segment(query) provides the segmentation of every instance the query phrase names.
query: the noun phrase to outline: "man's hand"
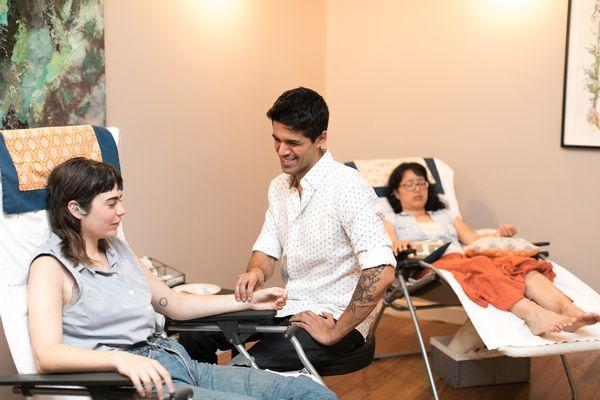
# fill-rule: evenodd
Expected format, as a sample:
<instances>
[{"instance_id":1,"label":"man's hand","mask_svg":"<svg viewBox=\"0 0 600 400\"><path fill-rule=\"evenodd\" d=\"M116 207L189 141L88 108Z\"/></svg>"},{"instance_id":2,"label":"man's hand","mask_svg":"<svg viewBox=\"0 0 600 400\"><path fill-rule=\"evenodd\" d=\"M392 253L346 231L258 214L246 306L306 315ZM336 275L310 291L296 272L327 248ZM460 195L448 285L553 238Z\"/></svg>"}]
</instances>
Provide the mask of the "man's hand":
<instances>
[{"instance_id":1,"label":"man's hand","mask_svg":"<svg viewBox=\"0 0 600 400\"><path fill-rule=\"evenodd\" d=\"M277 287L273 287L269 288L255 291L249 307L253 310L273 310L275 309L280 310L285 304L287 300L287 292L285 289Z\"/></svg>"},{"instance_id":2,"label":"man's hand","mask_svg":"<svg viewBox=\"0 0 600 400\"><path fill-rule=\"evenodd\" d=\"M237 302L241 301L245 302L248 301L252 301L254 291L260 289L264 284L264 274L262 270L258 268L253 268L249 270L249 271L238 276L235 289L235 298Z\"/></svg>"},{"instance_id":3,"label":"man's hand","mask_svg":"<svg viewBox=\"0 0 600 400\"><path fill-rule=\"evenodd\" d=\"M335 344L341 338L337 338L334 331L335 323L333 315L327 312L323 312L322 315L318 315L311 311L303 311L291 317L289 322L303 329L311 335L314 340L323 345L328 346Z\"/></svg>"}]
</instances>

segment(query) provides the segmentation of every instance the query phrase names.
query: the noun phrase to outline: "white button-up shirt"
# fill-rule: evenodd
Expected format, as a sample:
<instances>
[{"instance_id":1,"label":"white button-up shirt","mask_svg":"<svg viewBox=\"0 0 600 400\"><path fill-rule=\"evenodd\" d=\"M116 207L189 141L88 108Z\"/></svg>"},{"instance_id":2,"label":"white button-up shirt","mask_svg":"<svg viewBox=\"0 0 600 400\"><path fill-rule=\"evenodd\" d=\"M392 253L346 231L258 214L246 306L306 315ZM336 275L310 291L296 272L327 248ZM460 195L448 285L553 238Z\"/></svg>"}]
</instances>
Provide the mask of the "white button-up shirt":
<instances>
[{"instance_id":1,"label":"white button-up shirt","mask_svg":"<svg viewBox=\"0 0 600 400\"><path fill-rule=\"evenodd\" d=\"M262 252L280 261L283 279L288 293L287 305L278 312L278 317L292 315L308 309L320 315L323 311L329 312L338 320L350 302L362 270L383 265L396 265L391 248L391 242L383 226L383 212L378 205L377 197L374 191L356 170L335 161L328 150L301 180L302 196L291 184L290 175L282 174L272 180L268 191L269 206L261 232L252 250ZM356 328L366 337L373 313Z\"/></svg>"}]
</instances>

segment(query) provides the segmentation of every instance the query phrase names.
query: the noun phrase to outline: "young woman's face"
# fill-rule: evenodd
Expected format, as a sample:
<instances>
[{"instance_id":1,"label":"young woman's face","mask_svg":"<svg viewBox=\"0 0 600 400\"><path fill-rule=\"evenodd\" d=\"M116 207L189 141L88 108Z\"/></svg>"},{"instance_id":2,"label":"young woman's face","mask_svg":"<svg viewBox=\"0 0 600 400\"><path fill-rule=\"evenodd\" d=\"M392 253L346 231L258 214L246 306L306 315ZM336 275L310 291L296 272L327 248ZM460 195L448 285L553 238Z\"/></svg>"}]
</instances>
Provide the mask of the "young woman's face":
<instances>
[{"instance_id":1,"label":"young woman's face","mask_svg":"<svg viewBox=\"0 0 600 400\"><path fill-rule=\"evenodd\" d=\"M116 236L118 227L125 213L125 209L122 204L122 193L116 185L111 191L98 194L93 200L88 213L81 218L81 225L82 233L87 236L100 239L113 237Z\"/></svg>"},{"instance_id":2,"label":"young woman's face","mask_svg":"<svg viewBox=\"0 0 600 400\"><path fill-rule=\"evenodd\" d=\"M395 195L401 203L403 210L418 210L420 211L425 209L425 205L428 199L428 187L427 180L423 177L416 174L411 170L408 170L404 172L401 182L394 192Z\"/></svg>"}]
</instances>

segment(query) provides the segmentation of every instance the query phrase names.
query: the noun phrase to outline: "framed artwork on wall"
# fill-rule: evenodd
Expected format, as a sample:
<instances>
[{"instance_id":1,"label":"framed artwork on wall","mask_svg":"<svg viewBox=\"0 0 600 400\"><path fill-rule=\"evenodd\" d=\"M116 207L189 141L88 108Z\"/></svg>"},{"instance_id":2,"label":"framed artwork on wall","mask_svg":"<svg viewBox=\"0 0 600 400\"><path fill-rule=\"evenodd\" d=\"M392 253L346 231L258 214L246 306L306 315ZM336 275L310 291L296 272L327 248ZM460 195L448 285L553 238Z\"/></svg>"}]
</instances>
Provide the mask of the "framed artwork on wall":
<instances>
[{"instance_id":1,"label":"framed artwork on wall","mask_svg":"<svg viewBox=\"0 0 600 400\"><path fill-rule=\"evenodd\" d=\"M600 0L569 0L568 9L563 102L563 111L561 141L561 147L586 148L600 148Z\"/></svg>"},{"instance_id":2,"label":"framed artwork on wall","mask_svg":"<svg viewBox=\"0 0 600 400\"><path fill-rule=\"evenodd\" d=\"M0 129L11 129L86 124L105 125L105 81L103 0L42 0L28 1L0 0Z\"/></svg>"}]
</instances>

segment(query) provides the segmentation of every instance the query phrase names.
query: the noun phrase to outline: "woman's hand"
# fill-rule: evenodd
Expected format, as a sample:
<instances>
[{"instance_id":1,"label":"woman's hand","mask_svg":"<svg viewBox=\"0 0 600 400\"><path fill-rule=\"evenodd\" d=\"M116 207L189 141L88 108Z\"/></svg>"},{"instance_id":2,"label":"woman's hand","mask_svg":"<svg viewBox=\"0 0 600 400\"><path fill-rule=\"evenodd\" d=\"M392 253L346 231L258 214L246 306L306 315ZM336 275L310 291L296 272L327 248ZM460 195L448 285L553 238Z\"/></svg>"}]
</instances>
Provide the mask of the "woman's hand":
<instances>
[{"instance_id":1,"label":"woman's hand","mask_svg":"<svg viewBox=\"0 0 600 400\"><path fill-rule=\"evenodd\" d=\"M404 251L408 249L416 249L417 245L413 242L406 240L399 240L397 241L393 241L392 244L392 248L394 255L398 256L398 253Z\"/></svg>"},{"instance_id":2,"label":"woman's hand","mask_svg":"<svg viewBox=\"0 0 600 400\"><path fill-rule=\"evenodd\" d=\"M162 399L164 395L163 390L163 382L167 385L169 392L174 392L174 388L172 380L169 373L158 361L145 357L121 351L115 351L114 358L115 367L119 373L129 378L140 396L151 397L153 386L155 387L159 399Z\"/></svg>"},{"instance_id":3,"label":"woman's hand","mask_svg":"<svg viewBox=\"0 0 600 400\"><path fill-rule=\"evenodd\" d=\"M514 236L517 232L517 230L515 226L511 224L501 224L498 229L498 235L501 237L510 237Z\"/></svg>"},{"instance_id":4,"label":"woman's hand","mask_svg":"<svg viewBox=\"0 0 600 400\"><path fill-rule=\"evenodd\" d=\"M250 303L250 308L253 310L271 310L275 309L280 310L285 304L287 300L287 292L285 289L277 287L272 287L270 288L262 289L254 292L252 299Z\"/></svg>"}]
</instances>

